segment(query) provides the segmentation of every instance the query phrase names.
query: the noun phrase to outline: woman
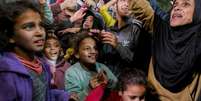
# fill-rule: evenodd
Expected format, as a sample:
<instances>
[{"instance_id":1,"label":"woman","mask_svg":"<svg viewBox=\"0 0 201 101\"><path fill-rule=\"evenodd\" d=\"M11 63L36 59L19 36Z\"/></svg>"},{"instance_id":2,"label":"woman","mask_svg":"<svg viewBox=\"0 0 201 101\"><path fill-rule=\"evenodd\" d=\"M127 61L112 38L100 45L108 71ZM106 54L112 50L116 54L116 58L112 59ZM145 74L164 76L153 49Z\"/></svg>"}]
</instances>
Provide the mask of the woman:
<instances>
[{"instance_id":1,"label":"woman","mask_svg":"<svg viewBox=\"0 0 201 101\"><path fill-rule=\"evenodd\" d=\"M171 9L170 16L168 21L164 21L160 16L153 12L148 2L143 0L132 0L129 6L132 11L132 15L143 22L145 29L149 30L149 32L153 32L153 52L152 57L149 68L149 73L148 78L151 83L159 94L160 100L164 101L168 100L175 101L196 101L200 95L201 86L200 71L199 65L201 66L200 62L201 48L200 40L201 28L201 13L199 12L200 8L201 2L200 0L175 0Z\"/></svg>"}]
</instances>

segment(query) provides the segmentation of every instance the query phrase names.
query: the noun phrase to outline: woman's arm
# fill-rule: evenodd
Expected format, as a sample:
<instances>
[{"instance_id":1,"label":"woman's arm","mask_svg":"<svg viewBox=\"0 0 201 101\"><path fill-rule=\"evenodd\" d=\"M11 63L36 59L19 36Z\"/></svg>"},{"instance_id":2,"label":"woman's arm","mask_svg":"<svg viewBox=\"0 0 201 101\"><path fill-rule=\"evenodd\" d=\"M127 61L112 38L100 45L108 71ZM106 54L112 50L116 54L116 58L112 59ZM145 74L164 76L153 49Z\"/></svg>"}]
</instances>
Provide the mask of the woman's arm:
<instances>
[{"instance_id":1,"label":"woman's arm","mask_svg":"<svg viewBox=\"0 0 201 101\"><path fill-rule=\"evenodd\" d=\"M139 20L143 23L143 28L144 26L145 30L151 33L153 32L153 28L154 16L154 12L152 8L147 0L130 0L129 3L129 8L131 11L131 16Z\"/></svg>"}]
</instances>

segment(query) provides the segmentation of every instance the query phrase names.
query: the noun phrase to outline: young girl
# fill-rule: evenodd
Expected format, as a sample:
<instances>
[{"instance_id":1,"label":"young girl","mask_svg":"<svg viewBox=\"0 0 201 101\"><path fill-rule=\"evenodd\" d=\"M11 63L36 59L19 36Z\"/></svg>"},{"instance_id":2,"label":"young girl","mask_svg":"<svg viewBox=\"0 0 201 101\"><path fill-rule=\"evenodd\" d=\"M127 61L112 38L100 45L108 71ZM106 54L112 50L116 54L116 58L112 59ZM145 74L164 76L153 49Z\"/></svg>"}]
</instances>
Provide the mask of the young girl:
<instances>
[{"instance_id":1,"label":"young girl","mask_svg":"<svg viewBox=\"0 0 201 101\"><path fill-rule=\"evenodd\" d=\"M61 58L60 54L61 56L61 50L62 52L61 46L58 39L55 35L48 35L46 39L44 50L44 60L50 65L50 69L53 76L53 77L51 81L52 87L60 89L64 89L64 73L68 68L71 65L64 60L66 59L59 59Z\"/></svg>"},{"instance_id":2,"label":"young girl","mask_svg":"<svg viewBox=\"0 0 201 101\"><path fill-rule=\"evenodd\" d=\"M38 6L27 0L23 0L21 1L16 1L10 2L0 7L0 43L1 43L0 47L4 52L2 57L0 60L0 88L1 86L0 95L0 101L49 101L58 98L63 101L68 101L67 94L58 91L57 92L50 90L50 74L49 67L45 64L36 56L36 52L40 52L43 48L45 40L45 30L43 26L41 14ZM56 93L58 95L52 95Z\"/></svg>"},{"instance_id":3,"label":"young girl","mask_svg":"<svg viewBox=\"0 0 201 101\"><path fill-rule=\"evenodd\" d=\"M65 90L69 91L71 93L76 93L78 96L79 101L84 101L86 96L87 96L90 91L91 90L102 84L107 83L107 87L112 88L114 88L116 84L117 80L117 79L108 68L104 65L100 63L96 62L96 57L97 59L98 52L96 44L96 39L89 35L88 34L87 32L82 32L78 34L78 39L75 46L75 56L79 61L70 67L65 73ZM108 80L108 84L107 82Z\"/></svg>"}]
</instances>

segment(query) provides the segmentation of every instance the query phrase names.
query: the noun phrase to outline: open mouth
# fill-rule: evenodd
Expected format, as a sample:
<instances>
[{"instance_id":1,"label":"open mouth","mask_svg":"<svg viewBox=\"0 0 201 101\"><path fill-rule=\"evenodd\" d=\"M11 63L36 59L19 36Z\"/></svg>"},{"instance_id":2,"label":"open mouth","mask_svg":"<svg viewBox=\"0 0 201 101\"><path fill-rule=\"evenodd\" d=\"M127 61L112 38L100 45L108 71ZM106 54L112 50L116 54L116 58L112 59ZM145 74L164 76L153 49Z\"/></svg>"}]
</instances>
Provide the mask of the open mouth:
<instances>
[{"instance_id":1,"label":"open mouth","mask_svg":"<svg viewBox=\"0 0 201 101\"><path fill-rule=\"evenodd\" d=\"M34 41L34 45L35 44L39 46L44 45L44 41L45 43L44 39L42 39Z\"/></svg>"},{"instance_id":2,"label":"open mouth","mask_svg":"<svg viewBox=\"0 0 201 101\"><path fill-rule=\"evenodd\" d=\"M96 55L91 55L87 57L94 60L96 60L97 55L96 57Z\"/></svg>"},{"instance_id":3,"label":"open mouth","mask_svg":"<svg viewBox=\"0 0 201 101\"><path fill-rule=\"evenodd\" d=\"M183 17L181 14L175 13L172 15L172 19L181 18Z\"/></svg>"},{"instance_id":4,"label":"open mouth","mask_svg":"<svg viewBox=\"0 0 201 101\"><path fill-rule=\"evenodd\" d=\"M53 56L58 56L58 52L51 52L50 55Z\"/></svg>"}]
</instances>

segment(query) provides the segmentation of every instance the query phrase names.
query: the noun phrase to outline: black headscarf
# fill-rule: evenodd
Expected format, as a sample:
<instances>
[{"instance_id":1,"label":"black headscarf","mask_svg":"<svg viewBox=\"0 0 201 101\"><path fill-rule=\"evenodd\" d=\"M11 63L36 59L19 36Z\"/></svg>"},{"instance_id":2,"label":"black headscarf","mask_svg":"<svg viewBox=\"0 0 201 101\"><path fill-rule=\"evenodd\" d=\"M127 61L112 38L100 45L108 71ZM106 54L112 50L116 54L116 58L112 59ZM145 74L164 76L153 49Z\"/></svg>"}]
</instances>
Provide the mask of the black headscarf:
<instances>
[{"instance_id":1,"label":"black headscarf","mask_svg":"<svg viewBox=\"0 0 201 101\"><path fill-rule=\"evenodd\" d=\"M153 45L153 50L154 68L155 76L162 86L169 90L173 92L178 92L185 88L188 84L192 82L194 74L200 71L201 65L201 12L199 11L201 6L201 0L195 0L195 8L194 12L193 21L191 24L189 24L183 26L171 28L169 23L162 21L155 13L155 19Z\"/></svg>"}]
</instances>

